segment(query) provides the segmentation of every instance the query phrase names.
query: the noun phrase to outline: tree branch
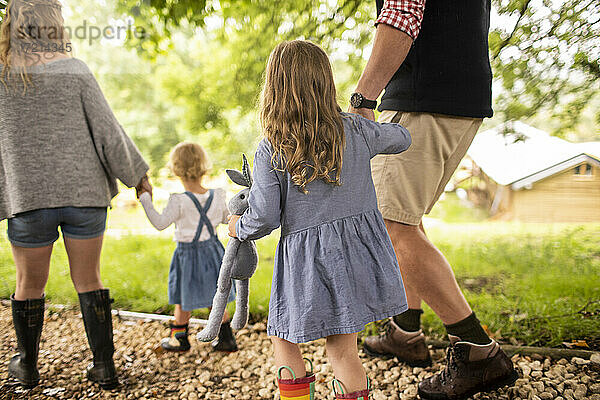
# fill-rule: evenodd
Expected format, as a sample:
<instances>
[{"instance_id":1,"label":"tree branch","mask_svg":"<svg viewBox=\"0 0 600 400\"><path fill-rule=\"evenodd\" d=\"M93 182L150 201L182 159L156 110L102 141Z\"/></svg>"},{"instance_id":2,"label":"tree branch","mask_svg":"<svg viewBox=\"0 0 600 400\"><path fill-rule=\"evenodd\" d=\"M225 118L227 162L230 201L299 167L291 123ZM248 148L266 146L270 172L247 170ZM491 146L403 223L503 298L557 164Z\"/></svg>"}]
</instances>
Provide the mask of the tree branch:
<instances>
[{"instance_id":1,"label":"tree branch","mask_svg":"<svg viewBox=\"0 0 600 400\"><path fill-rule=\"evenodd\" d=\"M499 55L502 50L508 45L509 45L517 30L520 26L521 21L530 5L531 0L526 0L523 4L520 10L519 9L520 14L511 33L510 33L509 37L502 41L500 45L497 49L492 56L492 60L495 60Z\"/></svg>"}]
</instances>

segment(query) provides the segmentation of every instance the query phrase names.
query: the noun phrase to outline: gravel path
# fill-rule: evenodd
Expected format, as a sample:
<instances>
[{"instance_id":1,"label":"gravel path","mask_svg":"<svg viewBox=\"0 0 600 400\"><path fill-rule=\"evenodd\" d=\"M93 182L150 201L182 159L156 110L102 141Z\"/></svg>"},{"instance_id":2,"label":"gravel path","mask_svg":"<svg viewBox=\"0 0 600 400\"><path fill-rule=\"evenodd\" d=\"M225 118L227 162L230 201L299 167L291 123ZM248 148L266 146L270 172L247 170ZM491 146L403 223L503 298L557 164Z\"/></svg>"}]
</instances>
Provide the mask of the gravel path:
<instances>
[{"instance_id":1,"label":"gravel path","mask_svg":"<svg viewBox=\"0 0 600 400\"><path fill-rule=\"evenodd\" d=\"M273 399L275 391L274 368L271 362L271 345L265 333L265 325L259 323L237 333L240 351L232 354L212 353L209 345L193 341L192 351L183 355L166 354L158 355L152 349L167 331L163 324L155 322L114 321L116 348L115 360L121 375L122 385L119 390L104 392L86 380L82 372L91 358L84 332L82 321L75 311L47 312L41 346L39 366L42 379L39 386L29 391L23 390L7 377L6 367L16 348L9 307L0 304L0 399L114 399ZM515 387L477 396L476 399L553 399L578 400L585 399L600 400L600 364L580 359L553 361L549 359L514 356L513 361L517 364L522 375ZM361 354L374 387L372 400L416 399L416 383L421 379L441 369L444 354L442 350L434 350L436 362L432 368L411 368L390 360L371 359ZM314 362L317 379L317 399L332 399L327 385L332 377L330 366L325 361L324 344L321 340L303 347L304 354Z\"/></svg>"}]
</instances>

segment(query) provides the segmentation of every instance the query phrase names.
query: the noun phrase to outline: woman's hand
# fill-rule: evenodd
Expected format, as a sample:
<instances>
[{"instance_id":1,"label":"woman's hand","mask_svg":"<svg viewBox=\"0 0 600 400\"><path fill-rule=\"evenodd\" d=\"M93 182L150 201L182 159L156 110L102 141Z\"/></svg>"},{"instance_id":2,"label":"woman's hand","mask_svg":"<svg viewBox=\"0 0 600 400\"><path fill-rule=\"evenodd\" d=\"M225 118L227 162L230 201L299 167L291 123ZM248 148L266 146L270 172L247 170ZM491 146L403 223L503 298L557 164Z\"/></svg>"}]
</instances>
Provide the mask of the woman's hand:
<instances>
[{"instance_id":1,"label":"woman's hand","mask_svg":"<svg viewBox=\"0 0 600 400\"><path fill-rule=\"evenodd\" d=\"M147 175L145 175L140 181L138 185L135 187L136 191L136 195L138 199L140 198L141 194L145 193L143 192L148 192L152 199L152 190L153 190L152 186L149 181L149 179Z\"/></svg>"},{"instance_id":2,"label":"woman's hand","mask_svg":"<svg viewBox=\"0 0 600 400\"><path fill-rule=\"evenodd\" d=\"M228 217L229 225L228 223L229 231L229 236L237 239L236 226L237 221L242 217L238 215L229 215Z\"/></svg>"}]
</instances>

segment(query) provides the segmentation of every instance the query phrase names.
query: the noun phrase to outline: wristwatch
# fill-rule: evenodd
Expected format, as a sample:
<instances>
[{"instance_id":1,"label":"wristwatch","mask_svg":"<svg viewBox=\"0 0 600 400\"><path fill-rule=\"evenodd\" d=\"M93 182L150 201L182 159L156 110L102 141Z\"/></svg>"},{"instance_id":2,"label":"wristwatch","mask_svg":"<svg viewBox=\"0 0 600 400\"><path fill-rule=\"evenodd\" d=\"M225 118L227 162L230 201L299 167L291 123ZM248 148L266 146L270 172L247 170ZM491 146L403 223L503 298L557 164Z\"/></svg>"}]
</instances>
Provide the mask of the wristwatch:
<instances>
[{"instance_id":1,"label":"wristwatch","mask_svg":"<svg viewBox=\"0 0 600 400\"><path fill-rule=\"evenodd\" d=\"M375 100L370 100L366 99L361 93L354 92L351 96L350 101L350 105L354 108L365 108L374 110L375 109L377 105L377 101Z\"/></svg>"}]
</instances>

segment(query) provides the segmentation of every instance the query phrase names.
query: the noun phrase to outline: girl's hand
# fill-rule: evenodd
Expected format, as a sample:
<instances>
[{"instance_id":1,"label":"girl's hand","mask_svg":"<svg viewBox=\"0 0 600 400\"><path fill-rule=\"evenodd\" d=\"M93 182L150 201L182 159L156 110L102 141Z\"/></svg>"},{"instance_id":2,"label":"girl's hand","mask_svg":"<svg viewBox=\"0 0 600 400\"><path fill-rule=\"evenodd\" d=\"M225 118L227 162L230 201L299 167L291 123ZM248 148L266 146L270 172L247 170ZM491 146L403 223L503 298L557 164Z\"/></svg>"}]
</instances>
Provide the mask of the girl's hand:
<instances>
[{"instance_id":1,"label":"girl's hand","mask_svg":"<svg viewBox=\"0 0 600 400\"><path fill-rule=\"evenodd\" d=\"M242 217L238 215L230 215L228 216L229 226L228 224L229 230L229 236L237 239L236 226L237 221Z\"/></svg>"},{"instance_id":2,"label":"girl's hand","mask_svg":"<svg viewBox=\"0 0 600 400\"><path fill-rule=\"evenodd\" d=\"M363 116L363 117L375 122L375 117L374 110L363 108L357 109L350 106L348 110L349 113L354 113Z\"/></svg>"}]
</instances>

